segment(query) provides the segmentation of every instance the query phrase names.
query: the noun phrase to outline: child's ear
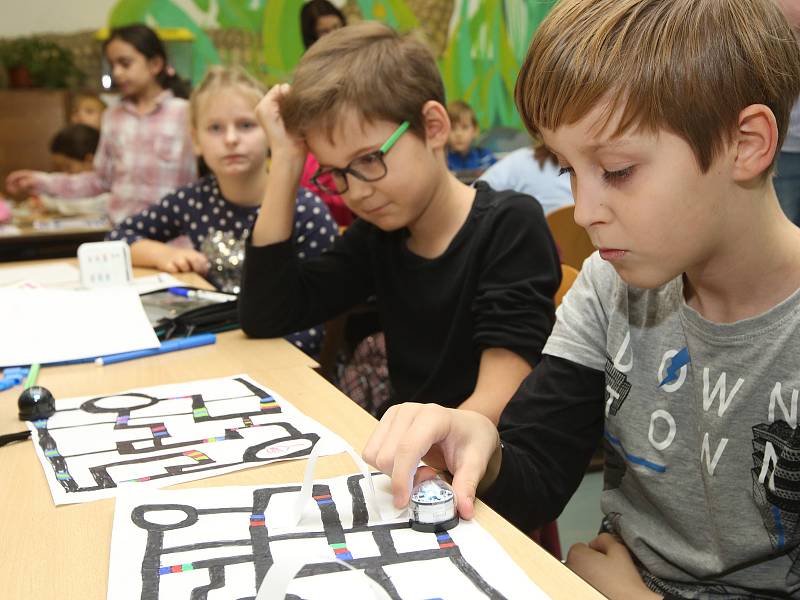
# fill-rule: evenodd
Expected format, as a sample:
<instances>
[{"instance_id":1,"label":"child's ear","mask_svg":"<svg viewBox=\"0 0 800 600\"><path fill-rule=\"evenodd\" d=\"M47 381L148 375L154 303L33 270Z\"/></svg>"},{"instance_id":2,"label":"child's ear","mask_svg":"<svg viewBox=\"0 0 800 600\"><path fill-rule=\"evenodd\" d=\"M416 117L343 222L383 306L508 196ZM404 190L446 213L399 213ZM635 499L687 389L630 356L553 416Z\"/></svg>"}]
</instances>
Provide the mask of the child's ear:
<instances>
[{"instance_id":1,"label":"child's ear","mask_svg":"<svg viewBox=\"0 0 800 600\"><path fill-rule=\"evenodd\" d=\"M165 62L163 58L159 56L154 56L147 59L148 67L154 78L163 70L165 66Z\"/></svg>"},{"instance_id":2,"label":"child's ear","mask_svg":"<svg viewBox=\"0 0 800 600\"><path fill-rule=\"evenodd\" d=\"M451 126L446 108L440 102L429 100L422 106L422 114L425 131L425 136L426 142L434 148L442 148L446 146L450 134Z\"/></svg>"},{"instance_id":3,"label":"child's ear","mask_svg":"<svg viewBox=\"0 0 800 600\"><path fill-rule=\"evenodd\" d=\"M770 108L762 104L754 104L746 107L739 113L738 129L735 136L736 154L733 169L734 179L738 182L744 182L760 177L771 165L777 151L778 135L777 124L774 114Z\"/></svg>"}]
</instances>

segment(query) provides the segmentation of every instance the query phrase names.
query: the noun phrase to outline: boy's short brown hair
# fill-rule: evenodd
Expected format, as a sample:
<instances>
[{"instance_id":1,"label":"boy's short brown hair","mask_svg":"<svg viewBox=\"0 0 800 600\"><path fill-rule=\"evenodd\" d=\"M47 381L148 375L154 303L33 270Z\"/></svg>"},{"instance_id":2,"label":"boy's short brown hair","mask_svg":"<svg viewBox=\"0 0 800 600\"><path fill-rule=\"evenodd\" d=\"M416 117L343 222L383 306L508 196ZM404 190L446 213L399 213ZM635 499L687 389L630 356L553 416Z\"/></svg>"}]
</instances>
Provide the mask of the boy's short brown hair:
<instances>
[{"instance_id":1,"label":"boy's short brown hair","mask_svg":"<svg viewBox=\"0 0 800 600\"><path fill-rule=\"evenodd\" d=\"M282 99L280 109L287 131L302 138L310 129L321 129L330 137L344 109L354 109L366 121L384 120L397 123L409 121L411 131L424 138L424 124L421 112L426 101L435 100L444 105L445 95L443 83L434 58L429 48L421 41L409 34L400 35L389 27L376 22L363 22L336 30L320 38L305 54L297 67L290 93Z\"/></svg>"},{"instance_id":2,"label":"boy's short brown hair","mask_svg":"<svg viewBox=\"0 0 800 600\"><path fill-rule=\"evenodd\" d=\"M478 126L477 116L475 112L469 104L462 100L455 100L448 104L447 109L451 123L461 122L465 117L470 119L471 122L474 127Z\"/></svg>"},{"instance_id":3,"label":"boy's short brown hair","mask_svg":"<svg viewBox=\"0 0 800 600\"><path fill-rule=\"evenodd\" d=\"M541 128L554 129L560 125L574 123L605 101L609 101L607 119L619 105L624 111L615 136L633 127L656 131L661 127L680 136L690 145L704 173L736 130L739 112L750 104L764 104L774 112L779 129L779 149L787 132L790 110L800 91L800 51L792 31L778 7L770 0L561 0L541 24L532 41L515 87L515 102L528 129L535 137Z\"/></svg>"}]
</instances>

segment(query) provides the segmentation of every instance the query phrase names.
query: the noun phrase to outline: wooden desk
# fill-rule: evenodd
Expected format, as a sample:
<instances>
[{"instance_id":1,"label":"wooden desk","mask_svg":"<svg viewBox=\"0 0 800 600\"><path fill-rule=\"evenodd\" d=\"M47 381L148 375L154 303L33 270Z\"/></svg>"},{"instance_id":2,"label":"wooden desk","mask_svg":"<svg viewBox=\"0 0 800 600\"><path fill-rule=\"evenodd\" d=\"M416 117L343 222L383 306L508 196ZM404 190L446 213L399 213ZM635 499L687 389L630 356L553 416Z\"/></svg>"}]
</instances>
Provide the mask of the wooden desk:
<instances>
[{"instance_id":1,"label":"wooden desk","mask_svg":"<svg viewBox=\"0 0 800 600\"><path fill-rule=\"evenodd\" d=\"M78 246L85 242L91 242L102 241L111 230L111 224L102 225L92 225L68 227L61 229L36 229L30 226L19 226L19 233L13 234L0 234L0 262L47 259L74 257L77 253Z\"/></svg>"},{"instance_id":2,"label":"wooden desk","mask_svg":"<svg viewBox=\"0 0 800 600\"><path fill-rule=\"evenodd\" d=\"M29 440L0 448L0 535L5 548L0 565L1 597L8 600L55 599L105 600L114 505L113 499L55 508L42 469ZM248 340L238 331L220 335L215 345L101 367L89 364L42 368L38 383L49 388L57 398L119 391L130 388L246 373L283 396L298 408L347 440L357 451L362 448L374 428L375 420L309 367L311 360L284 340ZM478 503L477 518L539 586L554 599L603 598L551 556L482 503ZM301 482L306 461L288 461L175 486L180 488ZM25 429L17 419L16 399L21 387L0 393L0 434ZM334 477L356 471L347 455L321 457L315 474L319 478Z\"/></svg>"}]
</instances>

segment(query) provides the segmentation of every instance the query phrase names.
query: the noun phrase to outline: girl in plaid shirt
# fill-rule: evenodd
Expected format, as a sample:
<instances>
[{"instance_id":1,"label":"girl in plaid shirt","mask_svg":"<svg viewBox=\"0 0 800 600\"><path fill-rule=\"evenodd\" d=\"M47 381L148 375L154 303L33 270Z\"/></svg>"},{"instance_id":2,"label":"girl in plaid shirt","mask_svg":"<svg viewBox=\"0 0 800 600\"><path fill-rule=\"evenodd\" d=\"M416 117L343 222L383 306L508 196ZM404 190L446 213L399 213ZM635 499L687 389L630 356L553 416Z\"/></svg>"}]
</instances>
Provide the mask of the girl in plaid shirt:
<instances>
[{"instance_id":1,"label":"girl in plaid shirt","mask_svg":"<svg viewBox=\"0 0 800 600\"><path fill-rule=\"evenodd\" d=\"M116 106L106 111L103 117L100 142L94 160L94 171L74 175L23 170L12 172L5 181L9 193L41 193L60 198L83 198L111 191L108 210L112 222L117 223L156 202L166 193L196 179L196 162L189 133L187 87L168 64L164 47L154 31L144 25L137 24L114 29L103 48L122 99Z\"/></svg>"}]
</instances>

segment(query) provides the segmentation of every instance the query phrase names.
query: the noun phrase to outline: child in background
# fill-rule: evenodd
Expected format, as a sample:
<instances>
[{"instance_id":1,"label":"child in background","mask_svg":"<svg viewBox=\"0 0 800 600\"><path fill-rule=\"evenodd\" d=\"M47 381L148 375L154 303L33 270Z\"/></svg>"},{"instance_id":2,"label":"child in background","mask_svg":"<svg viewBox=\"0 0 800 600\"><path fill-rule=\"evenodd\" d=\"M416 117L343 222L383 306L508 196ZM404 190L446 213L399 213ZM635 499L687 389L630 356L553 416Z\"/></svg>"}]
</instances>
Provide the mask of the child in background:
<instances>
[{"instance_id":1,"label":"child in background","mask_svg":"<svg viewBox=\"0 0 800 600\"><path fill-rule=\"evenodd\" d=\"M99 130L88 125L80 124L72 124L59 131L51 141L50 148L53 171L72 174L93 171L94 156L99 142L100 134Z\"/></svg>"},{"instance_id":2,"label":"child in background","mask_svg":"<svg viewBox=\"0 0 800 600\"><path fill-rule=\"evenodd\" d=\"M82 124L73 124L64 128L55 135L51 142L50 148L53 172L58 172L72 174L90 172L94 170L94 157L100 138L100 132L93 127ZM103 193L93 197L83 198L75 198L67 200L51 197L41 193L38 197L38 201L44 208L66 215L87 214L100 215L104 214L110 197L109 193Z\"/></svg>"},{"instance_id":3,"label":"child in background","mask_svg":"<svg viewBox=\"0 0 800 600\"><path fill-rule=\"evenodd\" d=\"M444 160L450 124L444 104L444 88L435 60L424 43L372 21L336 30L317 41L300 60L292 85L275 86L256 109L270 140L272 153L270 178L246 253L239 306L241 325L248 335L270 337L325 321L375 296L385 335L392 390L389 403L410 400L439 403L479 411L496 419L520 382L536 363L553 321L553 296L559 285L560 271L554 246L539 206L525 195L496 193L484 185L477 191L457 181L447 169ZM315 180L324 174L358 218L331 250L316 258L298 259L291 240L294 199L309 149L322 165ZM513 314L514 327L505 325Z\"/></svg>"},{"instance_id":4,"label":"child in background","mask_svg":"<svg viewBox=\"0 0 800 600\"><path fill-rule=\"evenodd\" d=\"M87 125L98 130L101 128L102 118L104 112L107 108L105 102L96 94L89 92L80 92L75 95L72 100L72 107L70 117L70 123Z\"/></svg>"},{"instance_id":5,"label":"child in background","mask_svg":"<svg viewBox=\"0 0 800 600\"><path fill-rule=\"evenodd\" d=\"M469 172L473 175L472 179L498 160L491 151L472 145L479 134L479 128L476 113L465 101L457 100L450 103L447 108L448 114L452 125L448 145L447 163L450 170L454 172Z\"/></svg>"},{"instance_id":6,"label":"child in background","mask_svg":"<svg viewBox=\"0 0 800 600\"><path fill-rule=\"evenodd\" d=\"M265 92L263 86L240 68L211 67L190 99L191 132L197 154L201 155L212 173L165 196L158 204L126 219L107 237L112 240L123 239L131 246L132 263L136 266L152 267L172 273L196 271L224 290L238 293L238 278L208 270L225 233L238 242L232 247L226 245L226 251L235 254L240 251L258 213L269 177L266 166L269 143L256 119L255 107ZM329 247L338 236L337 228L321 199L301 188L293 199L293 247L300 258L317 256ZM324 329L315 325L309 331L287 337L309 354L317 353ZM184 234L191 240L192 248L177 248L165 243ZM226 282L235 281L234 285L220 285L220 276Z\"/></svg>"},{"instance_id":7,"label":"child in background","mask_svg":"<svg viewBox=\"0 0 800 600\"><path fill-rule=\"evenodd\" d=\"M585 261L579 277L564 299L542 360L509 404L498 428L482 416L460 411L405 405L387 413L363 452L368 461L393 477L396 505L405 505L419 460L451 472L460 515L470 519L479 481L482 498L525 531L558 515L577 486L600 438L605 446L602 535L571 548L566 564L609 599L772 599L800 597L800 516L798 399L800 377L800 231L780 210L771 175L800 87L800 50L788 24L773 0L561 0L538 27L516 83L515 99L524 123L557 157L574 190L576 222L586 228L599 251Z\"/></svg>"},{"instance_id":8,"label":"child in background","mask_svg":"<svg viewBox=\"0 0 800 600\"><path fill-rule=\"evenodd\" d=\"M94 171L77 174L60 174L21 170L7 175L6 186L10 193L41 193L61 198L74 198L94 196L107 191L112 192L107 213L114 224L154 203L174 188L192 182L196 175L196 163L188 128L188 102L175 94L186 94L186 85L168 65L164 47L154 31L143 25L131 25L113 30L103 47L117 87L122 95L120 103L104 113L99 146L94 160Z\"/></svg>"},{"instance_id":9,"label":"child in background","mask_svg":"<svg viewBox=\"0 0 800 600\"><path fill-rule=\"evenodd\" d=\"M306 49L310 48L319 38L329 33L346 25L346 19L343 13L335 6L327 0L311 0L303 5L300 15L301 29L304 45Z\"/></svg>"},{"instance_id":10,"label":"child in background","mask_svg":"<svg viewBox=\"0 0 800 600\"><path fill-rule=\"evenodd\" d=\"M497 190L511 189L534 197L540 204L545 214L563 206L574 204L569 180L561 176L557 158L540 144L514 150L490 167L479 177L479 181L484 181Z\"/></svg>"}]
</instances>

